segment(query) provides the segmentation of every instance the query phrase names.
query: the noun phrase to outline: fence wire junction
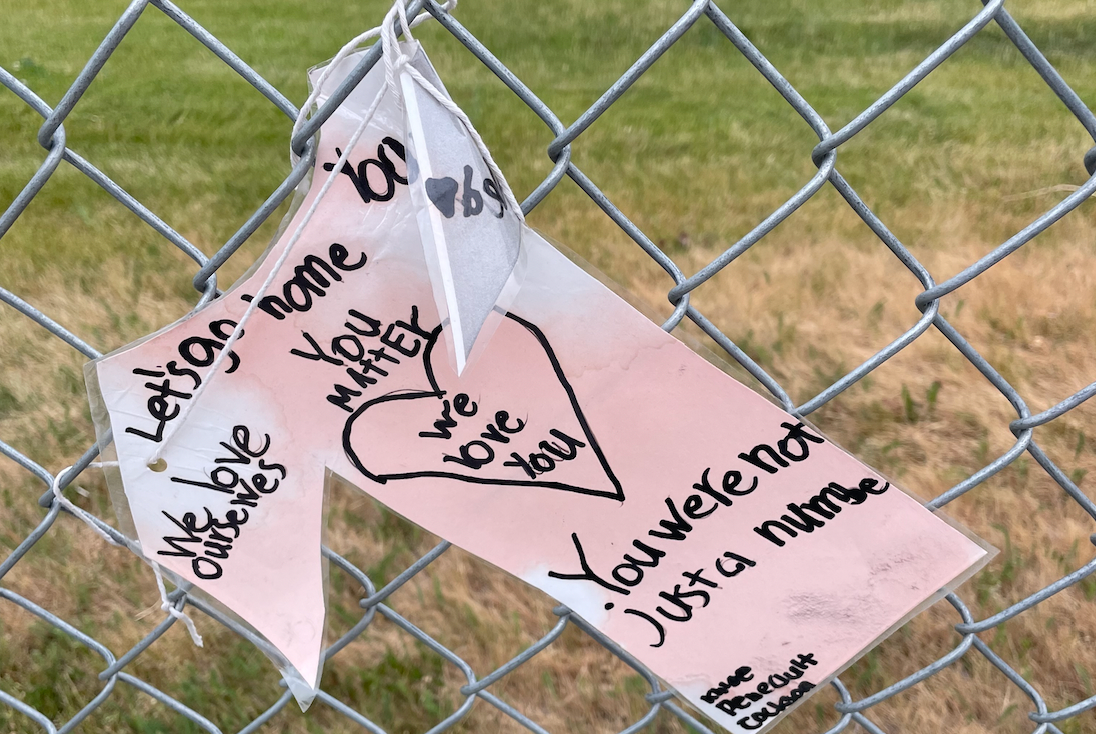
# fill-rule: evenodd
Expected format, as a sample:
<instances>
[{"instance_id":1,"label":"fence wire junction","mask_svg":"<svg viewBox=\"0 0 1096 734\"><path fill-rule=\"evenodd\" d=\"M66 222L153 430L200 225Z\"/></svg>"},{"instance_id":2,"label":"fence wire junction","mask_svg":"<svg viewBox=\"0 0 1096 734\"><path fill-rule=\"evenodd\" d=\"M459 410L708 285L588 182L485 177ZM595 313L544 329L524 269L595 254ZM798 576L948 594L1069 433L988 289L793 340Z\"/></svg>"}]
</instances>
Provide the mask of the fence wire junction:
<instances>
[{"instance_id":1,"label":"fence wire junction","mask_svg":"<svg viewBox=\"0 0 1096 734\"><path fill-rule=\"evenodd\" d=\"M1096 394L1096 381L1043 412L1032 414L1024 399L939 312L939 300L1006 258L1096 193L1096 146L1082 160L1091 178L998 247L940 284L861 199L836 168L837 152L985 27L995 23L1096 142L1096 116L1064 80L1004 8L1003 0L992 0L894 86L835 132L713 1L698 0L587 110L568 126L478 40L434 0L412 0L407 13L428 12L538 116L554 136L546 151L555 166L521 205L528 214L567 176L622 230L674 279L667 297L676 308L662 327L671 332L687 317L764 385L786 410L801 417L811 414L934 327L1012 404L1017 416L1009 425L1016 441L1007 451L927 504L938 509L984 482L1026 452L1094 521L1096 505L1033 441L1033 430L1062 416ZM810 155L818 171L795 194L699 271L689 277L571 161L571 145L663 54L696 23L712 23L803 119L820 140ZM914 302L922 315L904 334L803 404L796 406L782 386L690 303L690 294L762 239L829 182L879 240L924 286ZM44 119L36 139L49 155L0 217L1 239L63 162L89 178L195 263L196 310L218 296L217 271L275 211L314 165L313 138L320 127L380 58L379 44L369 51L335 94L302 126L290 143L300 158L281 184L211 258L67 145L64 122L143 12L161 12L192 35L291 120L297 119L298 109L274 87L170 0L134 0L125 10L55 107L48 106L34 91L2 67L0 83ZM640 674L649 686L647 712L620 734L640 731L664 711L701 733L712 731L681 707L651 672L565 607L554 609L559 621L543 638L496 670L481 676L457 656L384 603L388 597L445 552L450 545L443 541L379 589L364 571L325 547L332 568L365 588L362 618L325 652L328 660L368 631L379 614L459 670L466 678L460 707L428 732L443 732L465 716L478 701L493 706L532 732L547 734L539 724L491 692L490 687L553 643L570 626L576 627ZM871 707L921 683L966 655L981 654L1031 702L1029 715L1036 734L1060 731L1058 724L1096 707L1096 695L1051 712L1039 691L978 637L1096 572L1096 558L987 619L975 620L958 594L946 597L959 616L954 648L932 664L863 699L854 700L840 680L835 681L840 719L826 734L842 732L855 723L872 734L883 732L871 718ZM120 655L38 604L0 584L0 599L20 607L103 658L102 689L70 720L57 723L24 701L0 689L0 701L50 733L72 731L101 706L107 705L118 683L134 687L207 732L221 732L214 722L126 670L177 621L169 614L137 645ZM95 443L59 478L1 439L0 451L44 483L47 490L38 501L45 513L37 527L0 563L0 581L55 524L64 510L49 490L55 481L64 489L99 455ZM0 300L92 360L101 354L88 343L15 294L0 287ZM215 610L177 590L170 597L176 608L193 607L247 639L250 633ZM322 691L316 699L373 733L384 731L367 716ZM265 711L240 730L240 734L256 732L293 700L287 689ZM120 540L120 534L104 521L101 529Z\"/></svg>"}]
</instances>

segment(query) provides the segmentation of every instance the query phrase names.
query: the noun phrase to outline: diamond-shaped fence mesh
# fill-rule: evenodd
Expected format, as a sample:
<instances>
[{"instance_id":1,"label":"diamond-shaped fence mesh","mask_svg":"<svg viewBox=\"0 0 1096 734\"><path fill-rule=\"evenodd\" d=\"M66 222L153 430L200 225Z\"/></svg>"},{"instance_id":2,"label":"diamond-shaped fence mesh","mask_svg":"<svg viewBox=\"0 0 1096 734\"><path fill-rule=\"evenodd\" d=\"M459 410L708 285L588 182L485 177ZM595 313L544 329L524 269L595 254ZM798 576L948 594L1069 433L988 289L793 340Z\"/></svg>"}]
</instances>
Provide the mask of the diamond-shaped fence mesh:
<instances>
[{"instance_id":1,"label":"diamond-shaped fence mesh","mask_svg":"<svg viewBox=\"0 0 1096 734\"><path fill-rule=\"evenodd\" d=\"M552 171L523 201L524 211L531 212L568 176L611 220L674 280L667 295L675 310L662 327L669 331L690 320L763 385L788 412L809 416L931 330L939 332L1014 408L1012 447L927 503L937 509L974 489L1025 455L1035 462L1088 517L1096 520L1096 505L1033 439L1035 429L1060 419L1096 393L1096 382L1034 414L1016 389L940 312L940 299L977 278L1077 208L1096 191L1096 146L1083 157L1090 178L1022 229L953 276L939 283L866 203L837 169L841 147L861 134L926 77L987 27L995 24L1095 141L1096 117L1005 9L1003 0L991 0L892 87L836 132L735 24L732 11L709 0L697 0L587 109L568 125L466 28L433 0L413 0L409 13L427 12L543 121L554 137L546 148ZM696 24L711 24L783 98L819 139L810 157L817 170L792 197L757 221L756 226L692 275L626 216L572 160L572 145ZM922 285L914 301L922 316L910 329L854 369L832 377L825 388L799 406L781 384L692 304L690 295L758 243L827 185L833 188L878 239ZM36 141L48 152L38 169L0 216L1 239L60 168L71 167L106 191L165 240L194 260L195 309L217 296L217 271L296 188L315 160L310 139L381 55L379 47L371 49L340 89L308 122L290 144L302 158L260 208L210 257L68 145L64 124L142 14L159 12L184 29L291 120L299 111L287 98L232 51L170 0L134 0L119 18L58 103L50 108L25 81L0 67L0 83L43 119ZM636 671L645 688L645 713L624 730L637 731L669 716L700 732L710 730L682 707L651 672L564 607L553 609L559 620L549 632L496 670L477 670L388 605L389 597L449 550L444 541L382 585L335 552L325 549L332 573L364 589L361 615L327 651L329 661L359 639L367 638L381 617L454 668L465 679L452 714L438 717L430 732L453 728L476 706L490 706L535 733L546 729L522 711L521 701L505 701L490 689L576 628ZM927 666L857 701L842 682L835 681L837 722L827 724L831 733L857 728L880 733L871 708L916 686L931 686L935 675L964 659L981 656L1015 692L1035 732L1095 731L1096 694L1051 711L1038 687L978 635L1003 631L1002 625L1088 577L1096 568L1094 559L984 619L977 619L957 593L947 597L961 621L954 625L953 648ZM177 619L169 614L131 650L110 650L84 625L56 616L50 609L0 583L0 603L19 606L55 632L71 638L74 647L99 656L99 689L68 720L50 720L33 698L0 689L0 706L15 710L14 730L58 732L97 728L88 717L116 705L118 690L131 686L205 731L219 732L218 724L180 702L179 692L155 687L136 674L138 658L155 654L158 641ZM0 581L47 535L67 533L76 523L46 490L40 500L41 520L27 536L10 539L0 566ZM29 458L19 435L1 437L0 451L49 489L55 481L64 489L97 457L94 442L72 468L56 474ZM27 318L89 359L100 355L88 342L13 293L0 287L0 297L13 311L3 318ZM384 731L373 719L323 691L317 702L371 732ZM287 690L270 690L271 707L239 730L260 731L293 699ZM217 612L177 591L171 597L177 609L195 609L247 639L248 633ZM978 696L979 692L937 688L933 697L945 708L950 700Z\"/></svg>"}]
</instances>

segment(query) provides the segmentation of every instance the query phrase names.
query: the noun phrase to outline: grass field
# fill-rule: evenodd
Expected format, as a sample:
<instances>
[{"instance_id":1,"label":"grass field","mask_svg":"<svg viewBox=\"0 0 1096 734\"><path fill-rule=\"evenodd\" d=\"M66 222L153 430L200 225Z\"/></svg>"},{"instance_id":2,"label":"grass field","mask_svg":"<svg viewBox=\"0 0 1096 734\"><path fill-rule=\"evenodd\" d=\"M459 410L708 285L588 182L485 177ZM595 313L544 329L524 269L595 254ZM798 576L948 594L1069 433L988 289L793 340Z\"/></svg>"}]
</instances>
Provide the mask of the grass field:
<instances>
[{"instance_id":1,"label":"grass field","mask_svg":"<svg viewBox=\"0 0 1096 734\"><path fill-rule=\"evenodd\" d=\"M841 151L837 168L939 282L978 259L1086 179L1082 158L1093 142L999 30L990 26ZM704 17L574 145L574 161L690 275L735 241L810 179L815 138L807 126ZM69 144L211 255L288 172L289 121L157 9L148 9L65 124ZM915 323L918 283L828 186L764 240L693 295L694 303L802 403ZM84 177L64 164L0 244L0 285L24 297L105 353L186 314L195 299L192 263ZM834 439L924 497L938 495L1008 450L1012 407L940 334L932 331L811 417ZM1096 206L1090 203L941 303L941 311L1038 412L1096 379ZM971 1L774 0L721 6L835 130L854 117L982 7ZM683 2L464 0L456 16L568 123L580 115L683 10ZM1003 552L959 592L979 620L1088 562L1093 522L1026 456L946 509ZM66 516L2 582L103 641L119 656L162 618L151 573L127 551L108 547ZM511 658L554 624L549 599L454 549L391 598L392 606L483 673ZM6 306L0 310L0 437L53 472L71 463L93 440L78 354ZM382 1L195 0L181 5L296 103L305 99L305 69L331 56L349 36L380 21ZM643 681L575 630L491 689L552 731L616 732L645 712ZM460 674L382 620L325 670L324 688L394 733L424 731L460 705ZM195 650L179 625L128 668L232 732L277 700L277 674L257 650L197 614L207 647ZM1051 711L1096 693L1096 578L1089 578L981 637L1045 696ZM0 62L54 105L126 4L120 0L7 2L0 13ZM871 710L886 732L1017 732L1033 730L1030 700L974 652L941 674ZM551 169L545 126L443 30L429 23L418 32L451 93L476 124L520 199ZM98 691L99 658L10 604L0 602L0 688L61 722ZM530 223L564 243L665 315L670 280L567 179L530 215ZM438 541L341 486L331 501L330 544L381 584ZM1085 101L1096 105L1096 4L1091 0L1029 0L1009 10ZM954 647L956 613L945 602L922 615L857 664L844 678L856 697L879 690ZM41 120L11 94L0 92L0 207L11 201L46 155L34 140ZM1036 431L1035 440L1091 497L1096 465L1096 405L1089 404ZM125 685L82 728L87 732L190 732L198 729ZM41 519L41 485L11 462L0 458L0 556L13 549ZM321 705L303 715L290 705L263 731L350 732L356 726ZM358 619L360 589L332 573L332 632L344 631ZM823 730L837 720L828 690L803 707L781 731ZM222 270L223 287L243 272L275 232L274 216ZM77 501L105 518L113 517L102 479L89 470ZM478 704L460 731L518 731L491 707ZM0 733L37 731L29 719L0 706ZM1092 712L1063 724L1066 734L1096 732ZM661 717L651 731L684 730Z\"/></svg>"}]
</instances>

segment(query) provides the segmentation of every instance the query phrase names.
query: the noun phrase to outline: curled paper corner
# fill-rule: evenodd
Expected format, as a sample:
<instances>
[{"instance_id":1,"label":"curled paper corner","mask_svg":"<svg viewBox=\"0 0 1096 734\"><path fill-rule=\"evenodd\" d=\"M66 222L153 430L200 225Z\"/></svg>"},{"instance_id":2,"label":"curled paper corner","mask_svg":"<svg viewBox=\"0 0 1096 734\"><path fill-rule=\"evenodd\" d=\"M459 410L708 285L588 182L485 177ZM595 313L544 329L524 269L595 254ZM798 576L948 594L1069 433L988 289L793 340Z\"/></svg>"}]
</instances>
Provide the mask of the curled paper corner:
<instances>
[{"instance_id":1,"label":"curled paper corner","mask_svg":"<svg viewBox=\"0 0 1096 734\"><path fill-rule=\"evenodd\" d=\"M293 654L294 662L290 658L291 652L273 641L270 636L265 635L250 622L217 597L166 567L160 566L162 575L177 588L184 589L189 597L198 601L206 623L216 620L218 624L225 625L227 620L236 626L228 627L260 650L274 665L302 712L306 712L319 694L324 661L323 644L305 655ZM140 556L150 567L155 563L141 552ZM301 671L306 666L312 670L310 676ZM291 620L287 622L300 624L301 620ZM326 619L323 623L326 638ZM195 609L188 604L187 610ZM304 626L309 626L306 620Z\"/></svg>"},{"instance_id":2,"label":"curled paper corner","mask_svg":"<svg viewBox=\"0 0 1096 734\"><path fill-rule=\"evenodd\" d=\"M417 42L401 44L410 61L398 72L407 132L408 177L434 297L442 322L449 359L458 377L476 357L519 291L524 272L521 246L526 226L506 181L487 159L489 154L463 114L455 111L442 83Z\"/></svg>"},{"instance_id":3,"label":"curled paper corner","mask_svg":"<svg viewBox=\"0 0 1096 734\"><path fill-rule=\"evenodd\" d=\"M302 712L306 712L319 694L319 680L312 684L307 683L295 668L280 669L287 687L294 697Z\"/></svg>"},{"instance_id":4,"label":"curled paper corner","mask_svg":"<svg viewBox=\"0 0 1096 734\"><path fill-rule=\"evenodd\" d=\"M167 562L172 555L154 552L155 536L151 548L142 543L137 528L139 518L134 517L134 508L141 515L142 505L132 506L123 483L123 463L131 470L147 464L148 451L120 453L106 399L102 391L99 369L113 358L133 350L138 345L153 341L156 335L151 336L86 363L84 371L92 418L101 460L100 464L113 504L118 530L125 539L125 545L147 565L158 578L158 586L165 579L177 589L183 590L194 604L188 603L177 619L190 630L185 618L197 619L200 631L214 619L220 624L232 623L234 631L257 647L276 667L302 711L306 711L318 695L323 662L323 638L326 634L326 615L320 615L321 639L302 655L299 650L290 653L261 631L243 614L237 612L231 605L179 572L177 567ZM170 456L169 465L184 463L176 460L181 454L176 450ZM193 427L201 431L206 422L199 418ZM205 624L192 612L196 608L202 611ZM321 567L326 578L326 560L321 560ZM311 677L301 671L302 667L311 669ZM326 501L327 485L325 481L323 492ZM156 505L156 515L164 507ZM162 600L166 592L161 590ZM169 327L156 334L168 331Z\"/></svg>"}]
</instances>

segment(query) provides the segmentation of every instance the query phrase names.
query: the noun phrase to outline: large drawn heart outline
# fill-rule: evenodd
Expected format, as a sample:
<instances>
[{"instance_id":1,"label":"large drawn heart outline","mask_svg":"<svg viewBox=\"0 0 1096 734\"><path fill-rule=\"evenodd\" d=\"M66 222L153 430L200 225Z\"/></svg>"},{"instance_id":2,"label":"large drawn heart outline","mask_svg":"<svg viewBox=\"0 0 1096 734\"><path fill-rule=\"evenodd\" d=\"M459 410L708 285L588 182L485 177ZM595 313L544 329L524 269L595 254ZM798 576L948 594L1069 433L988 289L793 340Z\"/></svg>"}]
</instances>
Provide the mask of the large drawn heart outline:
<instances>
[{"instance_id":1,"label":"large drawn heart outline","mask_svg":"<svg viewBox=\"0 0 1096 734\"><path fill-rule=\"evenodd\" d=\"M449 407L447 397L460 394L460 390L448 390L441 387L432 358L443 329L442 325L436 328L422 350L422 362L431 390L406 390L389 393L364 403L347 419L343 433L343 447L349 460L366 477L383 484L391 480L431 477L445 478L477 484L538 487L572 492L624 501L623 490L589 425L575 394L547 338L537 326L514 314L508 313L504 316L523 329L510 331L522 338L531 337L541 348L518 349L523 359L532 360L532 370L545 378L547 366L558 385L541 386L537 397L561 388L570 407L570 414L556 419L572 421L581 431L568 446L576 456L583 451L581 467L588 473L584 481L514 476L520 472L500 472L501 460L485 471L481 469L464 471L438 467L404 467L399 470L386 469L381 465L396 453L414 456L425 452L424 463L429 464L437 444L429 443L418 430L425 415L436 417L442 405ZM384 435L389 452L376 456L367 455L373 447L361 435ZM525 422L512 416L513 425L529 423L529 415L525 413ZM509 444L509 438L496 430L493 435ZM477 370L503 369L481 363ZM459 418L471 425L478 424L475 419ZM598 470L595 482L590 472L595 465ZM547 365L538 363L546 357ZM391 431L400 435L392 439Z\"/></svg>"}]
</instances>

